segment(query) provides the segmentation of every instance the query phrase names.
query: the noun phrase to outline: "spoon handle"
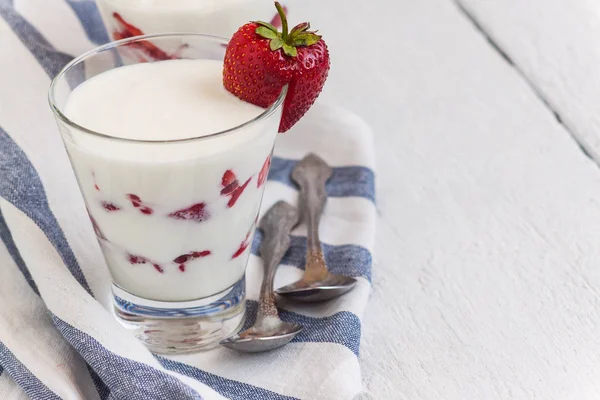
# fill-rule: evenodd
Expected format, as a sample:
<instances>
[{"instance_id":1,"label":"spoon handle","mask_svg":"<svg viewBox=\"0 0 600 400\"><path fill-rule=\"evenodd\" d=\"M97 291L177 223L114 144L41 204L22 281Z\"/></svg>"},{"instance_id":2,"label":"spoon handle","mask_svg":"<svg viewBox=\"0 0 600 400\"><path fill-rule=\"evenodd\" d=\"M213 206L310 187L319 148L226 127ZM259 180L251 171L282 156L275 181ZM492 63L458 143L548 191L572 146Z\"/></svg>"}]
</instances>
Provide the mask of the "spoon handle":
<instances>
[{"instance_id":1,"label":"spoon handle","mask_svg":"<svg viewBox=\"0 0 600 400\"><path fill-rule=\"evenodd\" d=\"M303 217L307 224L307 247L305 275L317 279L324 278L328 273L321 246L319 235L319 225L321 216L327 200L327 194L325 184L332 174L332 169L328 166L324 160L314 154L309 154L297 164L292 173L292 178L300 187L299 201L303 212Z\"/></svg>"},{"instance_id":2,"label":"spoon handle","mask_svg":"<svg viewBox=\"0 0 600 400\"><path fill-rule=\"evenodd\" d=\"M279 238L273 237L270 244L265 240L261 246L261 254L263 254L263 245L272 246L277 249L264 258L264 277L261 285L259 301L258 318L270 316L278 316L274 293L274 279L277 268L283 256L288 249L291 241L287 235L285 237Z\"/></svg>"},{"instance_id":3,"label":"spoon handle","mask_svg":"<svg viewBox=\"0 0 600 400\"><path fill-rule=\"evenodd\" d=\"M264 276L260 291L257 321L270 316L278 316L275 300L273 288L274 279L277 268L280 262L290 245L290 241L289 234L298 221L299 217L296 208L283 201L278 201L263 217L260 223L260 227L264 234L264 238L261 244L261 252L264 262Z\"/></svg>"}]
</instances>

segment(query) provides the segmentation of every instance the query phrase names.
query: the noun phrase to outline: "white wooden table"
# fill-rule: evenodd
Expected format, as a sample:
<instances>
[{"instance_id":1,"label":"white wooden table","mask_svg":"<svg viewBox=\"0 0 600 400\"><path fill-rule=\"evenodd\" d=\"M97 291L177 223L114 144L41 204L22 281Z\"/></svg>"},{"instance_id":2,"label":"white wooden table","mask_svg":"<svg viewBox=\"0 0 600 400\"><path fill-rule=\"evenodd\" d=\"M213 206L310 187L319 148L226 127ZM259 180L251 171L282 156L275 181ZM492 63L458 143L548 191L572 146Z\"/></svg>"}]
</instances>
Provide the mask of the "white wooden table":
<instances>
[{"instance_id":1,"label":"white wooden table","mask_svg":"<svg viewBox=\"0 0 600 400\"><path fill-rule=\"evenodd\" d=\"M349 1L291 0L292 20L309 19L324 34L332 53L332 72L322 99L341 105L362 116L374 128L376 141L379 216L373 295L367 308L361 352L366 399L600 399L600 169L595 159L600 161L600 3L596 0L398 0Z\"/></svg>"}]
</instances>

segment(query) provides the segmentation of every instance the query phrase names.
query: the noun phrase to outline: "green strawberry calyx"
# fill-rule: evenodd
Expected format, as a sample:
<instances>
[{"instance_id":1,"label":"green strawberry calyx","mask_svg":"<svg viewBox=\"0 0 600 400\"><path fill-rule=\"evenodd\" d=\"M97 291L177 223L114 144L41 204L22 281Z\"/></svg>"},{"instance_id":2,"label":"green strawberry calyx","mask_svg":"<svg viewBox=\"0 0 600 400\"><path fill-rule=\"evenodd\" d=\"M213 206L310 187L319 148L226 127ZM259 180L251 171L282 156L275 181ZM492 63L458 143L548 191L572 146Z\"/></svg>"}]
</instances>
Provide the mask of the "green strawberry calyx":
<instances>
[{"instance_id":1,"label":"green strawberry calyx","mask_svg":"<svg viewBox=\"0 0 600 400\"><path fill-rule=\"evenodd\" d=\"M306 46L310 46L317 43L322 37L316 34L316 31L309 31L310 27L310 23L304 22L297 25L288 33L288 24L284 9L279 2L275 1L275 6L281 19L282 25L282 32L280 32L271 24L261 21L253 21L259 25L254 32L265 39L270 39L270 50L275 51L281 48L286 56L295 57L297 54L297 47Z\"/></svg>"}]
</instances>

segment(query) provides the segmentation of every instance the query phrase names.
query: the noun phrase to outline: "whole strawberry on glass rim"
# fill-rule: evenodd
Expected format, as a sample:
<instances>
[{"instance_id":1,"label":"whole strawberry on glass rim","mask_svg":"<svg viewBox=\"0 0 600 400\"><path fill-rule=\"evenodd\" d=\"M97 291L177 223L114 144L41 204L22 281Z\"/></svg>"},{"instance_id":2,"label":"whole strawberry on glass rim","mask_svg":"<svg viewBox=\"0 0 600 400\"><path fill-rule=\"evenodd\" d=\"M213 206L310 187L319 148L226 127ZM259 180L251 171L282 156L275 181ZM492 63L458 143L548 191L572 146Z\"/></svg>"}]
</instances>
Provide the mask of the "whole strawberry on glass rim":
<instances>
[{"instance_id":1,"label":"whole strawberry on glass rim","mask_svg":"<svg viewBox=\"0 0 600 400\"><path fill-rule=\"evenodd\" d=\"M330 66L328 49L323 39L315 31L311 31L309 22L300 23L289 31L286 15L281 5L275 2L282 24L282 33L269 23L258 21L245 24L233 35L227 47L224 61L223 82L225 88L240 99L264 108L271 106L279 96L284 86L288 84L288 90L283 106L283 113L278 132L286 132L308 111L320 93L326 80Z\"/></svg>"}]
</instances>

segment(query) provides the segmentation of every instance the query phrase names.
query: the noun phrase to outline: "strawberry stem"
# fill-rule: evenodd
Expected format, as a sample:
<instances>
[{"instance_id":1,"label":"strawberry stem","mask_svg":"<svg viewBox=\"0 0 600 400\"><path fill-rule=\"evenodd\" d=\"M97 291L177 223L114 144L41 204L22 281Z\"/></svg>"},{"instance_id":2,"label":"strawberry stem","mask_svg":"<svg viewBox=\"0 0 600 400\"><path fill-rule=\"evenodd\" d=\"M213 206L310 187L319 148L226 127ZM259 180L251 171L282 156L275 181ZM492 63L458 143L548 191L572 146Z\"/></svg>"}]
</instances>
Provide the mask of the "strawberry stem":
<instances>
[{"instance_id":1,"label":"strawberry stem","mask_svg":"<svg viewBox=\"0 0 600 400\"><path fill-rule=\"evenodd\" d=\"M288 24L287 19L285 13L285 11L281 5L278 1L275 1L275 6L281 19L282 27L282 38L284 42L287 40L288 34Z\"/></svg>"}]
</instances>

